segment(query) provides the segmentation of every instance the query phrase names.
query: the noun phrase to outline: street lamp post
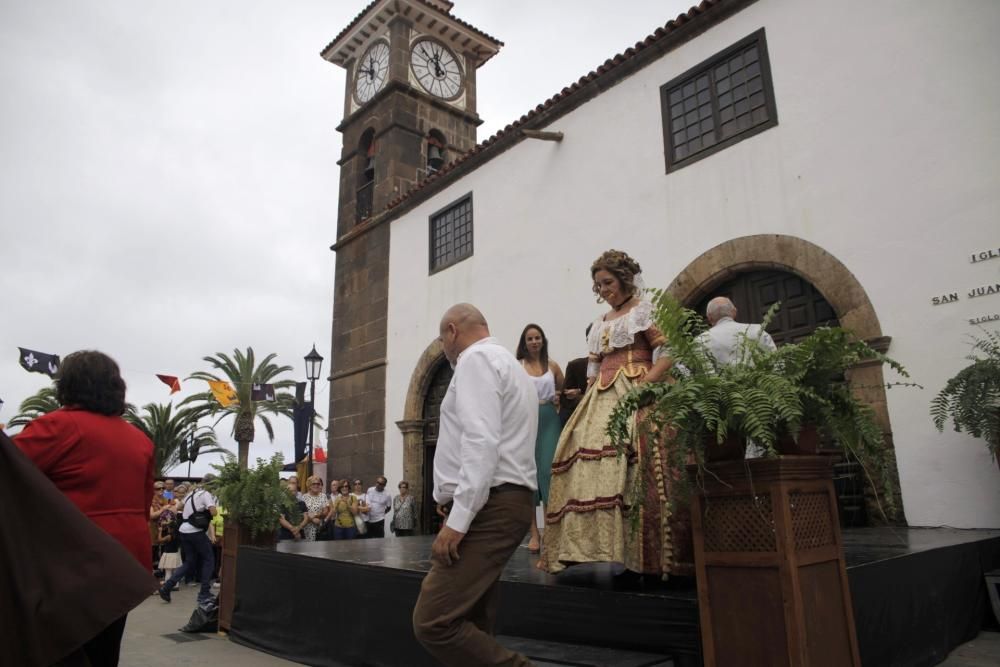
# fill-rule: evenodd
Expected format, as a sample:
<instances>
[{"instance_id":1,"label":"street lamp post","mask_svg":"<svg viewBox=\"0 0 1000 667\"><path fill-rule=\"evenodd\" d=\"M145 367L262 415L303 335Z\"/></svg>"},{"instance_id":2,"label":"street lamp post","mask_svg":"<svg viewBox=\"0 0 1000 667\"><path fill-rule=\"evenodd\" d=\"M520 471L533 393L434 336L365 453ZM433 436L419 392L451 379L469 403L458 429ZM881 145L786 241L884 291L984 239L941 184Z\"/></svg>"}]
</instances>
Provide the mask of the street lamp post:
<instances>
[{"instance_id":1,"label":"street lamp post","mask_svg":"<svg viewBox=\"0 0 1000 667\"><path fill-rule=\"evenodd\" d=\"M310 352L304 358L305 362L307 379L310 381L310 402L311 408L309 418L309 428L307 433L309 454L308 473L309 477L313 475L313 451L314 431L315 401L315 382L319 377L323 360L323 357L315 350L315 343Z\"/></svg>"}]
</instances>

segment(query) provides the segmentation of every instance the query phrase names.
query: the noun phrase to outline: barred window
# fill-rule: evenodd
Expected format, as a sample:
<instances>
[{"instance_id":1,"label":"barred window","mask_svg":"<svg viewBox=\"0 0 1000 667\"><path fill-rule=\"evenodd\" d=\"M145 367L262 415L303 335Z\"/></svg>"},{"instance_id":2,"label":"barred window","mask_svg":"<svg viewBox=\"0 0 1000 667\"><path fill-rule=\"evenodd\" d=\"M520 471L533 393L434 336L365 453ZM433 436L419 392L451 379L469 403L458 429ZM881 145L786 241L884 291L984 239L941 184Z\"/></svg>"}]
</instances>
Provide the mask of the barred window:
<instances>
[{"instance_id":1,"label":"barred window","mask_svg":"<svg viewBox=\"0 0 1000 667\"><path fill-rule=\"evenodd\" d=\"M778 124L764 31L761 29L661 87L661 96L667 173Z\"/></svg>"},{"instance_id":2,"label":"barred window","mask_svg":"<svg viewBox=\"0 0 1000 667\"><path fill-rule=\"evenodd\" d=\"M473 213L472 194L470 193L459 200L430 216L430 273L436 272L473 255Z\"/></svg>"}]
</instances>

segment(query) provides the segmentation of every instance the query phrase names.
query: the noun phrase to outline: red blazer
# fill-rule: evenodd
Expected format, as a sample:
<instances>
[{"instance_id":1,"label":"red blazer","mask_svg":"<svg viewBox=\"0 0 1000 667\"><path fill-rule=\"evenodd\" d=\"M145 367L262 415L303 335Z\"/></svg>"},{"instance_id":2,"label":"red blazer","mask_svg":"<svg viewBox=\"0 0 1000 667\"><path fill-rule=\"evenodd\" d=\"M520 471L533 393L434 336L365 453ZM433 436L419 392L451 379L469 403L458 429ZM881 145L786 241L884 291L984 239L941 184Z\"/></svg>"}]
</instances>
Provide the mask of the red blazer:
<instances>
[{"instance_id":1,"label":"red blazer","mask_svg":"<svg viewBox=\"0 0 1000 667\"><path fill-rule=\"evenodd\" d=\"M149 531L149 512L153 493L154 445L145 434L118 416L106 416L80 409L64 407L35 419L13 438L15 444L84 514L118 541L146 568L151 568L151 543Z\"/></svg>"}]
</instances>

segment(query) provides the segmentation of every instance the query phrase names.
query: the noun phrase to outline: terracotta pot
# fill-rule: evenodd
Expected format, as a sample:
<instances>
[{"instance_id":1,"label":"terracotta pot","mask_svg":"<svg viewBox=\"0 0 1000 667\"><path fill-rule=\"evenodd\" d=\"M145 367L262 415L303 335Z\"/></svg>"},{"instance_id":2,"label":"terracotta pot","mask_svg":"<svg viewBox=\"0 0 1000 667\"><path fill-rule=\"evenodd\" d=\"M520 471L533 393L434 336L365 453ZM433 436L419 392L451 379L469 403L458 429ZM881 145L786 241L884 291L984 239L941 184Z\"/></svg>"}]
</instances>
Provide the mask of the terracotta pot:
<instances>
[{"instance_id":1,"label":"terracotta pot","mask_svg":"<svg viewBox=\"0 0 1000 667\"><path fill-rule=\"evenodd\" d=\"M814 456L819 453L819 448L821 443L818 428L815 424L804 424L799 433L797 441L787 434L778 439L776 447L780 455L807 455Z\"/></svg>"}]
</instances>

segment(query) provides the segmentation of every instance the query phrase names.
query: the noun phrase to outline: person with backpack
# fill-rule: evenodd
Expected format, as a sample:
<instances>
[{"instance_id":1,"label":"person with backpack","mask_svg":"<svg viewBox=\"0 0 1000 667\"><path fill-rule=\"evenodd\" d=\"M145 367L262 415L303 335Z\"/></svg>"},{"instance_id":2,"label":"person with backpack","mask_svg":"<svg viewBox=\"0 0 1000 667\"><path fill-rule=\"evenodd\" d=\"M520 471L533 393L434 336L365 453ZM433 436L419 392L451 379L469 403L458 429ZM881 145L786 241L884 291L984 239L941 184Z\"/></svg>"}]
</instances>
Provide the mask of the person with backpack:
<instances>
[{"instance_id":1,"label":"person with backpack","mask_svg":"<svg viewBox=\"0 0 1000 667\"><path fill-rule=\"evenodd\" d=\"M207 604L212 600L211 585L211 577L214 567L214 556L213 547L215 536L211 524L211 518L217 514L217 499L203 486L215 478L210 472L204 476L201 486L194 489L184 500L181 512L181 523L178 533L182 549L187 545L187 552L194 557L187 559L158 590L159 596L166 602L171 602L171 590L188 572L197 571L200 575L200 589L198 597L198 605Z\"/></svg>"}]
</instances>

